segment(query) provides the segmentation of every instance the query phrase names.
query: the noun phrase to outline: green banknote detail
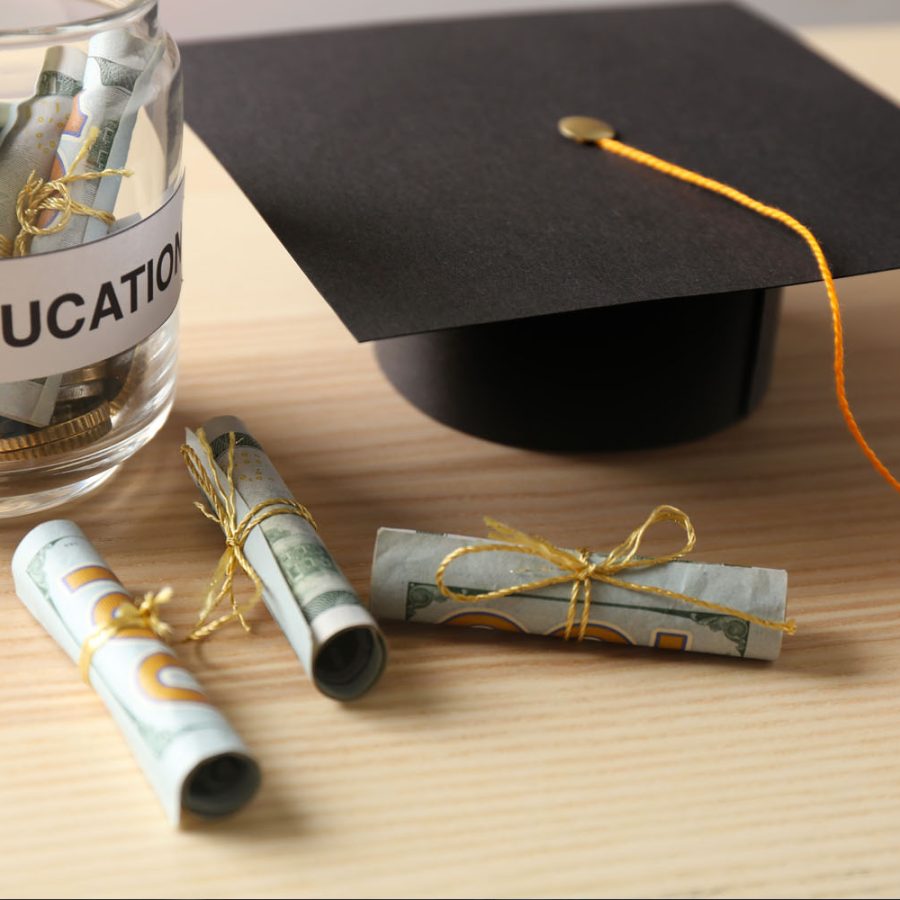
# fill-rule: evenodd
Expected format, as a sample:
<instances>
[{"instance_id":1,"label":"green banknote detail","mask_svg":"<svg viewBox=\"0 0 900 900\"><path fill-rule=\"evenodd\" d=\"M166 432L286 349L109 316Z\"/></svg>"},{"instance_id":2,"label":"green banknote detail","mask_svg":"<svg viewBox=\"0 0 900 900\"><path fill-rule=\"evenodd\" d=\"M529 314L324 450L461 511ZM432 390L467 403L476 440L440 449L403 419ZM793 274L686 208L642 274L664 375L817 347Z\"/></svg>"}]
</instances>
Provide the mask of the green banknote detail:
<instances>
[{"instance_id":1,"label":"green banknote detail","mask_svg":"<svg viewBox=\"0 0 900 900\"><path fill-rule=\"evenodd\" d=\"M267 533L273 544L277 543L279 551L278 561L286 577L293 583L324 573L338 573L337 566L326 549L318 543L296 543L296 535L273 526Z\"/></svg>"},{"instance_id":2,"label":"green banknote detail","mask_svg":"<svg viewBox=\"0 0 900 900\"><path fill-rule=\"evenodd\" d=\"M87 164L91 170L100 171L106 168L120 124L120 119L108 119L102 123L97 136L90 149L87 159Z\"/></svg>"},{"instance_id":3,"label":"green banknote detail","mask_svg":"<svg viewBox=\"0 0 900 900\"><path fill-rule=\"evenodd\" d=\"M721 634L735 645L739 656L745 657L750 630L750 624L745 620L725 614L688 610L680 610L634 604L625 604L594 602L592 608L615 608L645 611L661 617L670 616L674 618L682 618ZM417 611L425 608L434 603L443 603L447 600L434 583L408 582L407 588L405 617L407 621L413 619ZM568 605L569 599L552 596L535 594L515 594L520 598ZM453 592L466 596L476 596L484 592L483 590L458 587L450 587Z\"/></svg>"},{"instance_id":4,"label":"green banknote detail","mask_svg":"<svg viewBox=\"0 0 900 900\"><path fill-rule=\"evenodd\" d=\"M332 590L321 594L305 604L303 608L305 614L310 621L326 611L339 606L359 604L359 600L351 592L340 590Z\"/></svg>"},{"instance_id":5,"label":"green banknote detail","mask_svg":"<svg viewBox=\"0 0 900 900\"><path fill-rule=\"evenodd\" d=\"M120 88L129 92L133 92L141 71L111 59L98 56L94 58L100 73L100 80L103 85Z\"/></svg>"},{"instance_id":6,"label":"green banknote detail","mask_svg":"<svg viewBox=\"0 0 900 900\"><path fill-rule=\"evenodd\" d=\"M54 542L45 546L33 557L26 570L28 575L34 583L48 603L52 603L45 569L46 559L53 545Z\"/></svg>"},{"instance_id":7,"label":"green banknote detail","mask_svg":"<svg viewBox=\"0 0 900 900\"><path fill-rule=\"evenodd\" d=\"M39 77L36 91L36 95L40 97L56 96L73 97L83 88L81 80L61 72L53 70L43 70Z\"/></svg>"}]
</instances>

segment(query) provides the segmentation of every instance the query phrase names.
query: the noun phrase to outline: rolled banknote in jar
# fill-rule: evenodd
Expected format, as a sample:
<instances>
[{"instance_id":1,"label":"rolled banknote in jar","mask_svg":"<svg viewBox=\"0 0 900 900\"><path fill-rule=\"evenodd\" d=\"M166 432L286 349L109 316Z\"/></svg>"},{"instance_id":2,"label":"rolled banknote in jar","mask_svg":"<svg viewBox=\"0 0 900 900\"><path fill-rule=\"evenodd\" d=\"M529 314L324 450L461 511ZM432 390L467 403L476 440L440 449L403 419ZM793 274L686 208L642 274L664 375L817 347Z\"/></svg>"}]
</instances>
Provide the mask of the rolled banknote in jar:
<instances>
[{"instance_id":1,"label":"rolled banknote in jar","mask_svg":"<svg viewBox=\"0 0 900 900\"><path fill-rule=\"evenodd\" d=\"M7 125L0 147L0 239L11 247L20 227L17 215L17 196L32 172L46 180L50 175L60 135L63 131L75 98L81 90L87 56L76 47L54 46L46 52L35 95L19 104ZM44 378L0 384L0 421L16 422L35 427L47 427L53 416L61 381L59 374Z\"/></svg>"},{"instance_id":2,"label":"rolled banknote in jar","mask_svg":"<svg viewBox=\"0 0 900 900\"><path fill-rule=\"evenodd\" d=\"M124 459L153 437L171 407L176 377L177 307L182 277L181 214L184 190L181 151L183 111L182 78L178 48L161 27L156 2L129 3L127 12L103 0L79 0L55 26L29 25L28 16L0 42L0 69L10 104L0 110L0 269L3 277L0 367L0 517L21 516L100 487Z\"/></svg>"},{"instance_id":3,"label":"rolled banknote in jar","mask_svg":"<svg viewBox=\"0 0 900 900\"><path fill-rule=\"evenodd\" d=\"M215 491L221 505L233 486L234 520L221 526L245 535L241 551L261 583L263 600L317 688L326 695L343 701L360 697L376 683L386 665L387 647L378 625L332 557L311 521L295 511L300 507L267 455L241 420L230 416L213 418L195 433L188 429L183 453L200 492ZM261 516L258 524L246 531L242 524L254 518L252 512L274 503L267 518ZM228 479L229 455L233 454L233 473ZM199 473L205 473L206 487L198 479Z\"/></svg>"},{"instance_id":4,"label":"rolled banknote in jar","mask_svg":"<svg viewBox=\"0 0 900 900\"><path fill-rule=\"evenodd\" d=\"M140 622L111 634L107 640L97 641L97 635L123 614L136 612L131 597L78 526L71 521L59 520L42 523L27 534L14 553L12 564L16 592L28 609L75 662L89 663L88 678L118 725L173 825L180 823L184 812L213 820L237 811L255 794L260 782L259 767L222 713L214 707L192 674L177 660L171 648ZM84 658L86 641L93 652Z\"/></svg>"},{"instance_id":5,"label":"rolled banknote in jar","mask_svg":"<svg viewBox=\"0 0 900 900\"><path fill-rule=\"evenodd\" d=\"M591 600L583 633L584 638L615 643L768 660L778 657L784 631L792 631L792 623L784 623L788 574L782 570L711 564L678 559L664 564L630 568L613 579L638 586L631 589L599 579L591 582ZM502 597L469 601L448 597L439 587L436 574L449 555L463 548L496 545L495 540L381 527L377 535L371 579L370 608L378 619L487 628L510 632L565 637L571 630L574 578ZM445 586L450 593L473 598L513 586L554 579L561 571L539 556L517 552L511 544L509 551L475 552L444 570ZM715 606L727 604L730 612L705 608L671 596L645 591L642 587L695 598ZM604 554L588 553L584 558L587 565L604 563ZM573 551L558 551L579 560ZM762 626L761 621L770 621L775 627Z\"/></svg>"}]
</instances>

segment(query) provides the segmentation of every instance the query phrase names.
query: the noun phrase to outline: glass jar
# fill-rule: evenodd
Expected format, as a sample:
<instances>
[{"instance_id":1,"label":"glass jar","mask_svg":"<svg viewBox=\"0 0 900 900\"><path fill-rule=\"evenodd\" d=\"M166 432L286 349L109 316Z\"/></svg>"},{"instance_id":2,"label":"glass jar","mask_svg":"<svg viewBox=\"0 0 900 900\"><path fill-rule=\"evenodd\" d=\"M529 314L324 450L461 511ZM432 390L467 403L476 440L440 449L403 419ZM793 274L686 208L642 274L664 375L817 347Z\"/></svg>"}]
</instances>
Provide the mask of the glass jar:
<instances>
[{"instance_id":1,"label":"glass jar","mask_svg":"<svg viewBox=\"0 0 900 900\"><path fill-rule=\"evenodd\" d=\"M158 25L156 0L4 0L0 6L0 517L23 515L63 503L100 486L161 428L172 406L176 376L177 330L176 305L181 283L182 126L183 115L180 61L176 45Z\"/></svg>"}]
</instances>

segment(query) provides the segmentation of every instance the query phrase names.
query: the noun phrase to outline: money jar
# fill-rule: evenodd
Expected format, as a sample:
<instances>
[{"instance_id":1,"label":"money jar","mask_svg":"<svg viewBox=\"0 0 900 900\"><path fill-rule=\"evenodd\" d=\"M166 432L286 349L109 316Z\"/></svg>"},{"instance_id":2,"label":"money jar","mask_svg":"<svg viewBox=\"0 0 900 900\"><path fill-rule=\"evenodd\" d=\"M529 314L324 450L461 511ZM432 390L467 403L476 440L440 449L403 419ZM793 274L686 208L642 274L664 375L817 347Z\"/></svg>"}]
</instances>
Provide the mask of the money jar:
<instances>
[{"instance_id":1,"label":"money jar","mask_svg":"<svg viewBox=\"0 0 900 900\"><path fill-rule=\"evenodd\" d=\"M160 25L156 0L4 0L0 7L0 517L19 516L69 501L100 486L159 430L171 409L176 378L177 310L182 274L182 85L178 49Z\"/></svg>"}]
</instances>

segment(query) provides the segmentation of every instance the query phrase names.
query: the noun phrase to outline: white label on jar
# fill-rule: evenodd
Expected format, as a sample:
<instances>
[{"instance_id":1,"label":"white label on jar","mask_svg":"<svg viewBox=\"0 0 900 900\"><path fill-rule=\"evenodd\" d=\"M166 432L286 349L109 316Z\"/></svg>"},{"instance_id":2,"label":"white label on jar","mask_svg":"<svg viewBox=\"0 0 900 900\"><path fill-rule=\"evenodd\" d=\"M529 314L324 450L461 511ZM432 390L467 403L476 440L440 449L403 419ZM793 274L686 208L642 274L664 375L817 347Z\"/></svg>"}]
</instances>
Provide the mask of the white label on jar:
<instances>
[{"instance_id":1,"label":"white label on jar","mask_svg":"<svg viewBox=\"0 0 900 900\"><path fill-rule=\"evenodd\" d=\"M0 383L38 378L85 366L129 349L150 336L166 322L176 307L182 285L182 217L184 181L164 205L148 218L97 241L59 251L20 258L0 260Z\"/></svg>"}]
</instances>

